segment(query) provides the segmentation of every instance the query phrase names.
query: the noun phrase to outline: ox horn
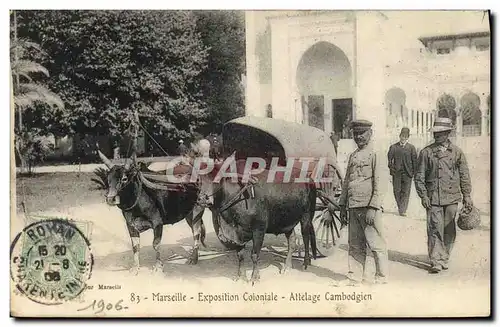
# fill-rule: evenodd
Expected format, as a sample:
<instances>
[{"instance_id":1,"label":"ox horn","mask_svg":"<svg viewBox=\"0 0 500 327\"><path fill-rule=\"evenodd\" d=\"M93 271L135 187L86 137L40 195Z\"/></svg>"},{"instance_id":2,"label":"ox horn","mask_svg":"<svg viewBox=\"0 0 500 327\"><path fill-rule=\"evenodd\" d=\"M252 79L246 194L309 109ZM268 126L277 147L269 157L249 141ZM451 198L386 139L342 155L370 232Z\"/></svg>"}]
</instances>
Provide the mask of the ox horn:
<instances>
[{"instance_id":1,"label":"ox horn","mask_svg":"<svg viewBox=\"0 0 500 327\"><path fill-rule=\"evenodd\" d=\"M97 151L99 155L99 156L105 165L110 169L113 167L113 164L98 148Z\"/></svg>"}]
</instances>

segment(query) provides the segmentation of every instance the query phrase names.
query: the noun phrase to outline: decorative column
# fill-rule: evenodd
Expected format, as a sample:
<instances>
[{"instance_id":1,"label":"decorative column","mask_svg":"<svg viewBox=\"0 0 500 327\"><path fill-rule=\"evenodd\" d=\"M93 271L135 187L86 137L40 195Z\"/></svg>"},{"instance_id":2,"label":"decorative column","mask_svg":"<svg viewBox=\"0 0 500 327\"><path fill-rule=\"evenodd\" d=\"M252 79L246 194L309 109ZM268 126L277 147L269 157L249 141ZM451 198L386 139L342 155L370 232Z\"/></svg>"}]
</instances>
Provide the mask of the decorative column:
<instances>
[{"instance_id":1,"label":"decorative column","mask_svg":"<svg viewBox=\"0 0 500 327\"><path fill-rule=\"evenodd\" d=\"M264 117L266 108L262 106L260 102L260 83L258 73L259 75L258 59L256 55L256 46L257 30L255 24L256 15L260 12L252 11L245 11L246 35L246 78L245 101L245 114L248 116L259 116Z\"/></svg>"},{"instance_id":2,"label":"decorative column","mask_svg":"<svg viewBox=\"0 0 500 327\"><path fill-rule=\"evenodd\" d=\"M375 143L382 148L386 148L385 142L387 137L386 128L386 115L384 105L384 66L383 57L376 51L367 51L364 49L381 49L382 38L380 38L379 29L381 24L375 12L356 12L356 30L358 31L356 37L356 57L354 66L357 71L356 76L357 81L356 86L355 119L366 119L373 122L374 137Z\"/></svg>"},{"instance_id":3,"label":"decorative column","mask_svg":"<svg viewBox=\"0 0 500 327\"><path fill-rule=\"evenodd\" d=\"M463 124L462 113L460 112L457 113L456 124L456 133L457 137L461 137L462 135L462 128Z\"/></svg>"},{"instance_id":4,"label":"decorative column","mask_svg":"<svg viewBox=\"0 0 500 327\"><path fill-rule=\"evenodd\" d=\"M408 122L407 127L409 128L411 133L414 134L413 127L413 120L412 113L413 109L408 108Z\"/></svg>"},{"instance_id":5,"label":"decorative column","mask_svg":"<svg viewBox=\"0 0 500 327\"><path fill-rule=\"evenodd\" d=\"M462 135L462 128L463 124L462 115L460 108L460 99L458 96L454 96L456 105L455 109L456 115L456 134L457 138L460 138Z\"/></svg>"},{"instance_id":6,"label":"decorative column","mask_svg":"<svg viewBox=\"0 0 500 327\"><path fill-rule=\"evenodd\" d=\"M418 119L417 131L419 135L422 135L423 127L422 114L420 110L417 110L416 115L417 113Z\"/></svg>"},{"instance_id":7,"label":"decorative column","mask_svg":"<svg viewBox=\"0 0 500 327\"><path fill-rule=\"evenodd\" d=\"M272 73L272 104L275 109L276 118L288 121L295 121L294 104L292 92L290 85L289 56L289 51L288 28L286 19L272 21L271 25Z\"/></svg>"}]
</instances>

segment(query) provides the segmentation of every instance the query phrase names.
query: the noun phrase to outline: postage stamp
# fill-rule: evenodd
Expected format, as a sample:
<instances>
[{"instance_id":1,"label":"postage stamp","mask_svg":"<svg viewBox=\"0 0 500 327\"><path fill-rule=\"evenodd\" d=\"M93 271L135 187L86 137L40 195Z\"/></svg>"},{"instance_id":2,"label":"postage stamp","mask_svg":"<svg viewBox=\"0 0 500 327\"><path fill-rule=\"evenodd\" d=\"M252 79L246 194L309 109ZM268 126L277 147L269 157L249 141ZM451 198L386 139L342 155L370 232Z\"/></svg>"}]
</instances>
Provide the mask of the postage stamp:
<instances>
[{"instance_id":1,"label":"postage stamp","mask_svg":"<svg viewBox=\"0 0 500 327\"><path fill-rule=\"evenodd\" d=\"M82 232L71 222L61 219L53 219L36 222L26 227L17 236L11 245L11 278L15 283L17 290L34 302L49 305L56 305L77 298L86 288L86 284L91 275L93 263L93 258L89 242Z\"/></svg>"}]
</instances>

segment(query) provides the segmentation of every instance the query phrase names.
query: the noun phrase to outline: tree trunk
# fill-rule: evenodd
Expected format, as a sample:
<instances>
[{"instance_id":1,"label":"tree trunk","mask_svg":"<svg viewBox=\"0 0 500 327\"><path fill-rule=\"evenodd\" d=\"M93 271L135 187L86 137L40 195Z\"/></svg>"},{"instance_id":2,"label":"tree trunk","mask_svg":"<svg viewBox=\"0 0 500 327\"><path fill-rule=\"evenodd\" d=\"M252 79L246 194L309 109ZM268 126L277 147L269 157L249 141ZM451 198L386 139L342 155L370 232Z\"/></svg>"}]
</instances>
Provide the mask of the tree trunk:
<instances>
[{"instance_id":1,"label":"tree trunk","mask_svg":"<svg viewBox=\"0 0 500 327\"><path fill-rule=\"evenodd\" d=\"M23 173L26 167L26 161L23 154L22 153L21 146L23 146L19 143L24 141L18 139L17 143L16 141L15 144L15 148L17 153L19 157L21 166L20 165L21 171L19 172Z\"/></svg>"},{"instance_id":2,"label":"tree trunk","mask_svg":"<svg viewBox=\"0 0 500 327\"><path fill-rule=\"evenodd\" d=\"M22 109L18 107L19 111L19 133L20 135L16 144L16 149L18 153L21 163L21 172L24 172L26 165L26 161L22 152L21 148L24 141L22 137L22 131L23 127L22 118ZM17 32L17 15L16 11L13 11L14 19L14 43L16 46L14 53L14 60L16 64L18 61L18 56L17 39L18 41ZM19 86L19 75L15 73L14 77L15 79L15 83L16 84L11 84L12 94L12 101L14 101L14 88ZM11 72L12 75L12 69ZM15 109L15 104L14 107ZM12 83L12 79L11 82Z\"/></svg>"}]
</instances>

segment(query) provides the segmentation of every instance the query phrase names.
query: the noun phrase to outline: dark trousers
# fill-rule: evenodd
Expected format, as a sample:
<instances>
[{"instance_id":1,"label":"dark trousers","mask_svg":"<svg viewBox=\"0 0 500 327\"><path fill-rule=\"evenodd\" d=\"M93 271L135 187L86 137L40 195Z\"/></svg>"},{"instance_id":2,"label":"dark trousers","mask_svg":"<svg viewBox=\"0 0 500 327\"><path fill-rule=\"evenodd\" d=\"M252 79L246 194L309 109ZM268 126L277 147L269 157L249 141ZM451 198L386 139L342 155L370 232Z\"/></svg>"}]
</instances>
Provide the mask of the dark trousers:
<instances>
[{"instance_id":1,"label":"dark trousers","mask_svg":"<svg viewBox=\"0 0 500 327\"><path fill-rule=\"evenodd\" d=\"M409 199L410 195L412 178L405 172L395 172L393 176L393 189L394 195L398 208L399 214L406 213L408 206Z\"/></svg>"},{"instance_id":2,"label":"dark trousers","mask_svg":"<svg viewBox=\"0 0 500 327\"><path fill-rule=\"evenodd\" d=\"M440 266L447 267L449 258L455 241L456 235L455 218L459 204L450 204L452 205L440 206L436 206L432 205L430 209L427 210L427 222L428 248L429 258L433 266Z\"/></svg>"}]
</instances>

